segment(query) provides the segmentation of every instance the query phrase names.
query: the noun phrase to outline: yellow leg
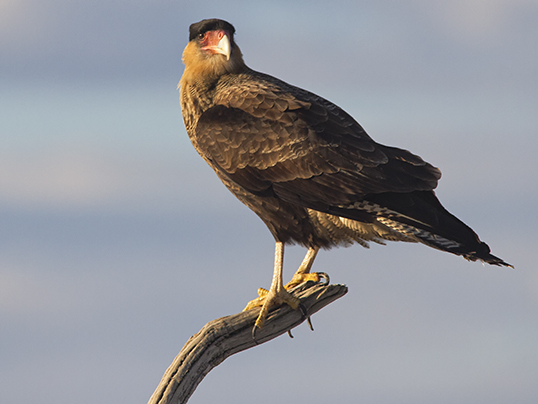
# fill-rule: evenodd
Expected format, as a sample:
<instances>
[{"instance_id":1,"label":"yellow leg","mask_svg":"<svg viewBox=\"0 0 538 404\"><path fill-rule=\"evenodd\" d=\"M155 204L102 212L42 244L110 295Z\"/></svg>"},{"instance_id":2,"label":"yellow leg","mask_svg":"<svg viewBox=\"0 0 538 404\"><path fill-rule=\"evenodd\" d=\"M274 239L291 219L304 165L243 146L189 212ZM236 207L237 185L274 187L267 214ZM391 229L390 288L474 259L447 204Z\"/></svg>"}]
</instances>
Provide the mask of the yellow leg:
<instances>
[{"instance_id":1,"label":"yellow leg","mask_svg":"<svg viewBox=\"0 0 538 404\"><path fill-rule=\"evenodd\" d=\"M281 242L276 242L275 251L275 260L273 278L270 289L268 290L261 288L258 289L258 297L248 303L244 310L245 311L255 307L262 307L255 324L254 330L257 328L262 328L271 307L286 303L295 310L299 307L299 300L291 295L287 290L309 280L317 282L324 278L329 283L329 278L327 274L323 273L310 273L313 262L320 248L310 248L299 268L291 280L287 285L283 286L283 264L284 244Z\"/></svg>"},{"instance_id":2,"label":"yellow leg","mask_svg":"<svg viewBox=\"0 0 538 404\"><path fill-rule=\"evenodd\" d=\"M283 264L284 244L281 242L276 242L275 251L275 259L273 277L270 289L266 291L262 289L258 290L259 297L248 303L247 307L243 310L245 311L257 306L262 306L262 307L255 324L255 328L262 328L270 308L274 306L280 305L285 303L294 309L297 309L299 305L299 299L294 297L284 289L283 282Z\"/></svg>"},{"instance_id":3,"label":"yellow leg","mask_svg":"<svg viewBox=\"0 0 538 404\"><path fill-rule=\"evenodd\" d=\"M285 285L285 289L288 290L304 282L309 281L320 282L321 278L325 280L328 285L330 281L328 274L321 272L310 273L313 263L319 251L319 247L314 248L310 247L308 251L300 266L294 275L289 283Z\"/></svg>"}]
</instances>

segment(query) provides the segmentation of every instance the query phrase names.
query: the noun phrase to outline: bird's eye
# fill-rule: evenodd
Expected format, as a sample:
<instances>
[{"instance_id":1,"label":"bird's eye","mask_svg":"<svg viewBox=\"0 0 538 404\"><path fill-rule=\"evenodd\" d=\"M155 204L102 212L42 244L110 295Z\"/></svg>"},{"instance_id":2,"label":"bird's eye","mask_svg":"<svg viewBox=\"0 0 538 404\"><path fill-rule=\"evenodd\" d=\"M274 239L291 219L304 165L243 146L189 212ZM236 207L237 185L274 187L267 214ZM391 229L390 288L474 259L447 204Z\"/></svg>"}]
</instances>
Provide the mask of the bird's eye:
<instances>
[{"instance_id":1,"label":"bird's eye","mask_svg":"<svg viewBox=\"0 0 538 404\"><path fill-rule=\"evenodd\" d=\"M203 40L205 36L205 33L201 33L198 35L198 39L200 40Z\"/></svg>"}]
</instances>

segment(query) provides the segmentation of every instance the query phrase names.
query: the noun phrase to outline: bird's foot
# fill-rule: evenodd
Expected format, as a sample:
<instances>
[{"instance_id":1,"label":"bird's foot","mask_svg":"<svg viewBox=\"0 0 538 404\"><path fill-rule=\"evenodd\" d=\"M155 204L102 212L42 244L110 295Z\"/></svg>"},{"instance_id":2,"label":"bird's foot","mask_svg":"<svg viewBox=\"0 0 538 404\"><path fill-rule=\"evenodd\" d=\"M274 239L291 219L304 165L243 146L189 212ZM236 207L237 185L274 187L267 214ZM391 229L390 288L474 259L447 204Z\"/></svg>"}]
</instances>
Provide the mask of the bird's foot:
<instances>
[{"instance_id":1,"label":"bird's foot","mask_svg":"<svg viewBox=\"0 0 538 404\"><path fill-rule=\"evenodd\" d=\"M253 336L257 328L262 328L264 324L269 311L273 307L284 304L288 304L294 310L298 309L300 305L300 300L290 294L287 290L283 288L275 290L267 290L259 287L258 292L258 297L249 302L243 311L247 311L255 307L262 307L254 326L253 332Z\"/></svg>"},{"instance_id":2,"label":"bird's foot","mask_svg":"<svg viewBox=\"0 0 538 404\"><path fill-rule=\"evenodd\" d=\"M289 283L285 285L282 289L273 291L262 288L258 288L258 297L249 302L243 311L247 311L256 307L262 307L255 324L253 331L253 336L257 328L262 328L265 322L267 316L271 308L283 304L288 304L291 308L295 310L299 309L303 315L303 316L308 317L306 312L299 299L291 295L288 291L289 290L307 281L312 281L317 283L323 280L327 285L330 281L328 274L322 272L310 273L301 273L297 272ZM310 329L314 329L313 328L309 320Z\"/></svg>"},{"instance_id":3,"label":"bird's foot","mask_svg":"<svg viewBox=\"0 0 538 404\"><path fill-rule=\"evenodd\" d=\"M246 307L242 311L247 311L253 308L263 306L267 293L268 295L268 290L263 288L259 288L257 292L258 292L258 297L248 302Z\"/></svg>"},{"instance_id":4,"label":"bird's foot","mask_svg":"<svg viewBox=\"0 0 538 404\"><path fill-rule=\"evenodd\" d=\"M297 271L292 278L284 287L287 291L299 285L308 281L312 281L318 283L323 280L325 284L330 284L330 278L328 274L323 272L304 273Z\"/></svg>"}]
</instances>

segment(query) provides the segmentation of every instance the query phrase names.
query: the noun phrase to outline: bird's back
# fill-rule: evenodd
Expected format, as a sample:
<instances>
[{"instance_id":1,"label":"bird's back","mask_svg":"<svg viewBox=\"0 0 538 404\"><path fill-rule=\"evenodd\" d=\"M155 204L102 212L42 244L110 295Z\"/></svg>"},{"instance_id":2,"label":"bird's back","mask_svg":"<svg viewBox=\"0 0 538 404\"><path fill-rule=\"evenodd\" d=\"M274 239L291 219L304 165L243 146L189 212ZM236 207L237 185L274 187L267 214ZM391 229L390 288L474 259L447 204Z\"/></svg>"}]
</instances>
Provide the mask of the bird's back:
<instances>
[{"instance_id":1,"label":"bird's back","mask_svg":"<svg viewBox=\"0 0 538 404\"><path fill-rule=\"evenodd\" d=\"M263 220L277 241L302 244L311 247L328 247L355 242L365 245L370 241L396 240L418 242L474 260L480 259L492 264L509 265L489 253L489 249L468 226L447 211L440 203L433 192L441 175L438 169L408 151L379 144L372 140L357 121L336 105L312 93L246 67L241 60L228 69L220 68L219 73L200 78L192 73L197 71L188 65L181 82L181 102L186 128L194 146L228 188Z\"/></svg>"}]
</instances>

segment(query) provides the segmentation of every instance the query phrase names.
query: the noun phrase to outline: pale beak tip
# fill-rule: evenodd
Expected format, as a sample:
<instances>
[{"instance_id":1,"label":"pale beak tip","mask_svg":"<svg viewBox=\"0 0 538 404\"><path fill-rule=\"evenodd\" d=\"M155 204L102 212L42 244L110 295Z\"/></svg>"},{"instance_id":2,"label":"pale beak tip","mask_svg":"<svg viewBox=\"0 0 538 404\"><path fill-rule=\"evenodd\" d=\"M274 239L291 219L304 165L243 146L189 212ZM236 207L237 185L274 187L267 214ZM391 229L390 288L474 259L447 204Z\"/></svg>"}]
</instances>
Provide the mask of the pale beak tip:
<instances>
[{"instance_id":1,"label":"pale beak tip","mask_svg":"<svg viewBox=\"0 0 538 404\"><path fill-rule=\"evenodd\" d=\"M230 39L229 41L228 35L225 34L220 40L217 46L222 52L226 57L227 60L230 60L231 52Z\"/></svg>"}]
</instances>

